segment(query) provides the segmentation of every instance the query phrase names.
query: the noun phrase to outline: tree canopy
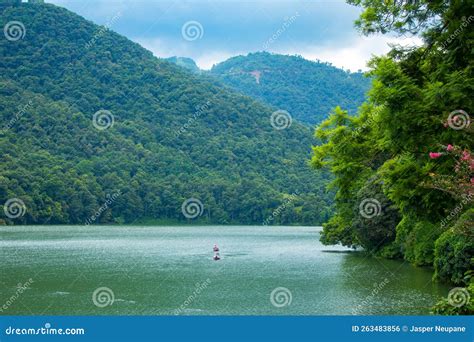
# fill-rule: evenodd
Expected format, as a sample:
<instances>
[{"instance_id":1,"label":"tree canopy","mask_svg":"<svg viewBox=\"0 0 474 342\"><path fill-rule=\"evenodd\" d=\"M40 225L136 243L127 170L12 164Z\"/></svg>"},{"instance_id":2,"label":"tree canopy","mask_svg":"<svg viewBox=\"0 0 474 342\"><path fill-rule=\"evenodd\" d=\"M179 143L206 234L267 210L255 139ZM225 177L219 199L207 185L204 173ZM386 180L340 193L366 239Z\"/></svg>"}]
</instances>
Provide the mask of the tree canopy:
<instances>
[{"instance_id":1,"label":"tree canopy","mask_svg":"<svg viewBox=\"0 0 474 342\"><path fill-rule=\"evenodd\" d=\"M202 202L202 212L195 220L211 223L261 224L293 194L298 194L271 223L316 225L331 215L332 197L323 190L329 175L325 172L315 174L307 167L313 139L309 128L295 122L288 129L276 130L271 124L272 109L252 99L218 85L207 78L187 71L169 62L156 58L147 50L108 29L96 25L62 8L52 5L21 4L1 8L0 22L2 26L11 21L21 22L26 29L26 36L15 41L0 39L0 112L3 124L0 137L1 162L0 167L0 198L2 205L10 199L20 199L27 206L24 215L16 218L2 216L1 222L11 224L44 224L127 223L154 220L192 221L182 214L182 203L192 197Z\"/></svg>"},{"instance_id":2,"label":"tree canopy","mask_svg":"<svg viewBox=\"0 0 474 342\"><path fill-rule=\"evenodd\" d=\"M474 81L473 76L474 32L471 27L474 20L472 4L467 1L406 1L352 0L347 2L363 7L363 11L356 24L364 34L381 33L416 34L423 38L423 46L404 48L396 45L387 55L373 58L370 63L373 82L368 101L360 107L358 116L352 117L344 110L338 107L316 130L316 136L323 141L322 145L314 147L312 165L317 168L329 168L336 177L330 186L336 191L336 213L324 226L322 241L326 243L341 243L348 246L362 246L369 252L390 257L402 257L416 265L435 265L437 278L460 284L468 284L470 278L462 275L473 267L474 243L474 223L469 212L473 206L474 192L474 156L472 152L474 141L472 122ZM375 207L376 215L368 217L367 212L372 213ZM361 205L370 202L372 207Z\"/></svg>"},{"instance_id":3,"label":"tree canopy","mask_svg":"<svg viewBox=\"0 0 474 342\"><path fill-rule=\"evenodd\" d=\"M366 77L360 72L350 72L335 67L327 63L310 61L298 56L279 55L266 52L260 52L234 57L216 65L211 69L210 74L216 77L225 84L243 93L263 101L277 109L288 111L295 119L301 122L313 125L325 119L332 108L337 105L344 106L350 113L354 114L365 99L370 85L370 79Z\"/></svg>"}]
</instances>

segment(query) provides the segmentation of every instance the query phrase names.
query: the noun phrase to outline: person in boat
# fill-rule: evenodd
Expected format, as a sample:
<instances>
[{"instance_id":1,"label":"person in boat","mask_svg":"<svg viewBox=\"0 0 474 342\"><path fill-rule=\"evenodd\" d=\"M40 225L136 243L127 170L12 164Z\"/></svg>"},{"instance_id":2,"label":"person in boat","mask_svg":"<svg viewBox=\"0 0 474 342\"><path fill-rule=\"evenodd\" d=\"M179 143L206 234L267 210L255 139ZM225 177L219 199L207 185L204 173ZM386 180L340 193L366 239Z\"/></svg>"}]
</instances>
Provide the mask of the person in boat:
<instances>
[{"instance_id":1,"label":"person in boat","mask_svg":"<svg viewBox=\"0 0 474 342\"><path fill-rule=\"evenodd\" d=\"M214 254L213 260L220 260L219 249L217 245L218 244L214 244L213 248Z\"/></svg>"}]
</instances>

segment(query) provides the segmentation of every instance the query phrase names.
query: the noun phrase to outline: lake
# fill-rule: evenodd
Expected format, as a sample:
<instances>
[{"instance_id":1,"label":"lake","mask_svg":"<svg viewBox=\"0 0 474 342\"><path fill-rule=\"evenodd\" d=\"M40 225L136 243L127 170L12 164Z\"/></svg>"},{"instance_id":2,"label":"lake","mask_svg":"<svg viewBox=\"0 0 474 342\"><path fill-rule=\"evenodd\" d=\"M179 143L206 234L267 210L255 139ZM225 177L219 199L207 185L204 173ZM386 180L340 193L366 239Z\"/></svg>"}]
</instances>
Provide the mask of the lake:
<instances>
[{"instance_id":1,"label":"lake","mask_svg":"<svg viewBox=\"0 0 474 342\"><path fill-rule=\"evenodd\" d=\"M449 286L431 282L432 273L429 269L416 268L403 261L368 258L362 253L338 246L324 246L319 241L320 227L212 226L178 226L162 227L140 226L12 226L0 228L0 315L7 315L220 315L277 315L426 314L439 297L448 295ZM212 261L214 243L219 244L222 260Z\"/></svg>"}]
</instances>

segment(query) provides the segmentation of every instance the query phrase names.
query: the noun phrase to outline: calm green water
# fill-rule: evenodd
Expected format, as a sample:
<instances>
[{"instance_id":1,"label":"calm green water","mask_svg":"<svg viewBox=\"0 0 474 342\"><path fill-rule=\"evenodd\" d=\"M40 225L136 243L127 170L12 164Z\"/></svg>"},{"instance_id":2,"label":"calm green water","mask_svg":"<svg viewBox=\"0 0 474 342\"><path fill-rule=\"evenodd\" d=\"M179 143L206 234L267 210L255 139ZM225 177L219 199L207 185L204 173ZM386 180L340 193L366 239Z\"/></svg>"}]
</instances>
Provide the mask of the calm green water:
<instances>
[{"instance_id":1,"label":"calm green water","mask_svg":"<svg viewBox=\"0 0 474 342\"><path fill-rule=\"evenodd\" d=\"M226 314L269 315L398 314L426 314L438 297L446 295L449 289L445 286L433 284L429 270L415 268L403 262L371 259L341 247L330 247L319 244L319 227L273 227L253 226L137 227L20 226L0 228L0 310L6 304L0 315L32 314L119 315ZM106 287L113 292L113 303L107 296L111 292L97 291L101 294L95 297L98 305L113 304L100 308L93 303L93 292L100 287ZM212 247L215 242L220 246L222 258L219 262L212 260ZM25 284L31 278L30 287L19 294L18 283Z\"/></svg>"}]
</instances>

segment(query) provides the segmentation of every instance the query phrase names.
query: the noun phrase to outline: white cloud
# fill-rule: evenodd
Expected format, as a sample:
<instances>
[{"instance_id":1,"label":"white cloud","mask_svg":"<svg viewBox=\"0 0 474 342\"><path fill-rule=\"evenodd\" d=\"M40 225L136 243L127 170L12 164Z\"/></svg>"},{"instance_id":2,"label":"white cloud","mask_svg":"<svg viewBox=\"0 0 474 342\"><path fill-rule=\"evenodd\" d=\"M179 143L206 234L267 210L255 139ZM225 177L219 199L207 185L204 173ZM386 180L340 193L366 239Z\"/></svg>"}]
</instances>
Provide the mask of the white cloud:
<instances>
[{"instance_id":1,"label":"white cloud","mask_svg":"<svg viewBox=\"0 0 474 342\"><path fill-rule=\"evenodd\" d=\"M403 46L420 45L423 43L419 37L405 38L399 38L379 35L368 37L362 36L358 36L349 44L344 46L334 45L317 45L303 48L293 47L290 51L288 48L272 49L270 45L269 50L276 53L293 55L298 54L309 60L319 60L323 62L329 62L333 65L340 68L348 69L352 71L363 70L367 70L366 62L374 55L379 55L386 54L390 49L389 44L398 44ZM237 51L214 50L201 54L194 53L190 42L168 42L159 38L151 39L138 39L132 39L154 53L158 57L166 57L177 56L193 58L201 69L210 69L213 65L240 54L246 54L253 51Z\"/></svg>"},{"instance_id":2,"label":"white cloud","mask_svg":"<svg viewBox=\"0 0 474 342\"><path fill-rule=\"evenodd\" d=\"M238 53L234 53L221 51L214 51L214 52L204 55L195 59L197 65L202 69L207 70L211 69L213 65L226 60L234 56L242 54L247 54L243 52Z\"/></svg>"},{"instance_id":3,"label":"white cloud","mask_svg":"<svg viewBox=\"0 0 474 342\"><path fill-rule=\"evenodd\" d=\"M348 69L352 71L363 70L367 70L367 63L373 55L383 55L390 51L390 44L400 45L404 46L421 45L422 41L418 37L406 38L397 38L379 35L370 37L360 36L353 40L351 44L343 46L335 45L311 46L301 51L297 51L289 54L300 54L305 58L311 60L319 59L323 62L329 62L335 66L341 68ZM279 53L290 53L287 51L273 51Z\"/></svg>"},{"instance_id":4,"label":"white cloud","mask_svg":"<svg viewBox=\"0 0 474 342\"><path fill-rule=\"evenodd\" d=\"M192 46L193 42L189 42L184 40L181 42L170 42L170 41L158 38L149 39L145 38L134 38L132 40L138 43L145 48L151 51L157 57L165 58L175 56L192 58L200 68L206 70L210 69L213 65L223 61L231 57L241 54L245 54L247 52L235 52L211 50L204 53L197 53L193 51Z\"/></svg>"},{"instance_id":5,"label":"white cloud","mask_svg":"<svg viewBox=\"0 0 474 342\"><path fill-rule=\"evenodd\" d=\"M157 57L165 57L163 58L174 56L178 56L185 57L184 55L180 55L175 53L183 49L176 49L176 44L168 44L163 40L159 38L151 38L153 39L145 38L131 38L131 40L139 44L143 47L149 50Z\"/></svg>"}]
</instances>

